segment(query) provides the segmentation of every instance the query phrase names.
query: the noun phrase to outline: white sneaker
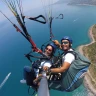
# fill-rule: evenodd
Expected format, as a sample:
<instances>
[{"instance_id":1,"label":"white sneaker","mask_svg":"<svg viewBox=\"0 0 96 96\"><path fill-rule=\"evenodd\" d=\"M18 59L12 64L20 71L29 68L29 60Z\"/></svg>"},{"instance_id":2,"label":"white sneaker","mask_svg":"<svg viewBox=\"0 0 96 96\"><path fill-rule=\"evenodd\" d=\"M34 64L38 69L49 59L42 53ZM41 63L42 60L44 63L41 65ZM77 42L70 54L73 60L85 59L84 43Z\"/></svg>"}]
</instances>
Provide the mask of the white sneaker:
<instances>
[{"instance_id":1,"label":"white sneaker","mask_svg":"<svg viewBox=\"0 0 96 96\"><path fill-rule=\"evenodd\" d=\"M19 81L21 82L19 83L21 83L25 84L26 82L26 80L24 79Z\"/></svg>"}]
</instances>

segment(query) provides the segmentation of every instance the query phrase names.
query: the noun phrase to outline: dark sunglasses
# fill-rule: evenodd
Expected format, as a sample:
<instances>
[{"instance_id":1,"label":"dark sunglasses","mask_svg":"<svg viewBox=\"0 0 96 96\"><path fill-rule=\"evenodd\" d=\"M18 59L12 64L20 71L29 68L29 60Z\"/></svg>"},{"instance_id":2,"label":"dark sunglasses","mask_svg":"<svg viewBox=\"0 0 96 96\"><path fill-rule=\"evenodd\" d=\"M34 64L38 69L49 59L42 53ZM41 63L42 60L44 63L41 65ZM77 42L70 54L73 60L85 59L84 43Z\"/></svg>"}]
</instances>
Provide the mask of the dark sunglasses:
<instances>
[{"instance_id":1,"label":"dark sunglasses","mask_svg":"<svg viewBox=\"0 0 96 96\"><path fill-rule=\"evenodd\" d=\"M68 44L70 42L61 42L61 44Z\"/></svg>"},{"instance_id":2,"label":"dark sunglasses","mask_svg":"<svg viewBox=\"0 0 96 96\"><path fill-rule=\"evenodd\" d=\"M51 52L52 50L48 48L45 49Z\"/></svg>"}]
</instances>

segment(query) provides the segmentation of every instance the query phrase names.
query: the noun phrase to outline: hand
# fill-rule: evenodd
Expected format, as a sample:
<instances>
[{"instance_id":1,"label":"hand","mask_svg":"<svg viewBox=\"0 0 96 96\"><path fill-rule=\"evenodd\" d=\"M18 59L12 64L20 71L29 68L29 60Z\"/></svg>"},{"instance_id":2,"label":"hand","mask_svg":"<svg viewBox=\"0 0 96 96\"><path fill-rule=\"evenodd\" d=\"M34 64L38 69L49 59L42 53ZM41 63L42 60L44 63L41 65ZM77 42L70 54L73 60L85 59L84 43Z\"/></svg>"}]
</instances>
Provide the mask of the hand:
<instances>
[{"instance_id":1,"label":"hand","mask_svg":"<svg viewBox=\"0 0 96 96\"><path fill-rule=\"evenodd\" d=\"M60 44L58 40L53 40L53 42L55 45L60 46Z\"/></svg>"},{"instance_id":2,"label":"hand","mask_svg":"<svg viewBox=\"0 0 96 96\"><path fill-rule=\"evenodd\" d=\"M49 67L45 66L43 67L44 71L45 71L49 74L51 74L51 69Z\"/></svg>"},{"instance_id":3,"label":"hand","mask_svg":"<svg viewBox=\"0 0 96 96\"><path fill-rule=\"evenodd\" d=\"M38 74L38 78L37 76L36 79L33 80L33 82L35 85L40 82L42 75L43 74Z\"/></svg>"},{"instance_id":4,"label":"hand","mask_svg":"<svg viewBox=\"0 0 96 96\"><path fill-rule=\"evenodd\" d=\"M33 80L33 83L36 84L38 80L38 78L37 78Z\"/></svg>"},{"instance_id":5,"label":"hand","mask_svg":"<svg viewBox=\"0 0 96 96\"><path fill-rule=\"evenodd\" d=\"M48 67L46 66L44 66L43 69L44 71L48 71Z\"/></svg>"}]
</instances>

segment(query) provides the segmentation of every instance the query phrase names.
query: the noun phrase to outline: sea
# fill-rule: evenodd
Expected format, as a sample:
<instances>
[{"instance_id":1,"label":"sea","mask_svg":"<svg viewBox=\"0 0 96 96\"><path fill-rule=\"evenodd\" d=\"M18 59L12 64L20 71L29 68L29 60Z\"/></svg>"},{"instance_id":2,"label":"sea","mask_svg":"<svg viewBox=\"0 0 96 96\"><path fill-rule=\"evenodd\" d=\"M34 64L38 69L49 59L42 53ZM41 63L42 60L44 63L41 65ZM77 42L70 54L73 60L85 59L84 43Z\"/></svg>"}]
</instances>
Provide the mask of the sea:
<instances>
[{"instance_id":1,"label":"sea","mask_svg":"<svg viewBox=\"0 0 96 96\"><path fill-rule=\"evenodd\" d=\"M23 68L25 65L30 66L31 66L31 64L24 55L25 54L29 53L31 50L31 46L29 42L18 32L15 29L11 23L6 19L5 21L0 22L0 96L29 96L28 91L28 87L26 84L22 84L21 85L20 80L23 79ZM91 42L88 34L89 30L90 27L94 24L96 24L96 6L82 5L68 5L65 3L61 3L63 4L56 4L52 5L52 16L54 17L52 25L52 31L54 35L53 41L57 39L59 42L63 36L70 36L73 40L73 44L72 44L74 49L83 44L86 44ZM33 21L26 19L25 20L25 24L29 33L31 36L33 41L34 41L38 48L40 48L42 44L43 44L50 39L49 25L47 24L43 24ZM80 87L75 90L71 92L62 92L54 90L50 90L50 96L88 96L88 92L86 88L85 89L84 85L83 83ZM24 15L29 16L35 17L41 14L45 15L49 12L45 10L46 9L40 7L34 10L33 9L28 11L24 12ZM14 23L20 28L20 27L15 18L16 17L11 17L10 20ZM57 19L55 18L59 16L59 14L63 14L65 18L61 19ZM30 93L34 92L32 91L34 90L30 90ZM4 80L5 78L5 82Z\"/></svg>"}]
</instances>

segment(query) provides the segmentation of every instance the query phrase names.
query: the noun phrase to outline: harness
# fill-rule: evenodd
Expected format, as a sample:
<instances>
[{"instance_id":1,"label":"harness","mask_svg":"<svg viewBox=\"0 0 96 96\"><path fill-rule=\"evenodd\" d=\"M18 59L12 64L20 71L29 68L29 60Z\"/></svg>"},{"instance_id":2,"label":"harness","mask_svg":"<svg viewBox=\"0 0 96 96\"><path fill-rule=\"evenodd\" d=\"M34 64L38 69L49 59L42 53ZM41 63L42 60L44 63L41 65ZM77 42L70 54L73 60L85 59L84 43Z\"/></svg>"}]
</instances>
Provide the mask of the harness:
<instances>
[{"instance_id":1,"label":"harness","mask_svg":"<svg viewBox=\"0 0 96 96\"><path fill-rule=\"evenodd\" d=\"M68 91L66 92L72 91L79 87L83 82L84 77L80 78L80 77L85 71L86 73L88 69L90 64L91 64L89 60L84 56L77 51L73 50L74 51L69 51L65 53L62 53L62 55L59 60L58 61L62 58L62 56L64 56L68 53L72 53L75 57L75 59L67 70L63 73L61 75L57 75L57 78L57 79L54 79L54 74L50 74L53 75L53 80L52 78L49 82L49 87L52 89L62 91ZM58 79L58 77L60 78ZM60 76L62 77L60 77L59 76Z\"/></svg>"}]
</instances>

